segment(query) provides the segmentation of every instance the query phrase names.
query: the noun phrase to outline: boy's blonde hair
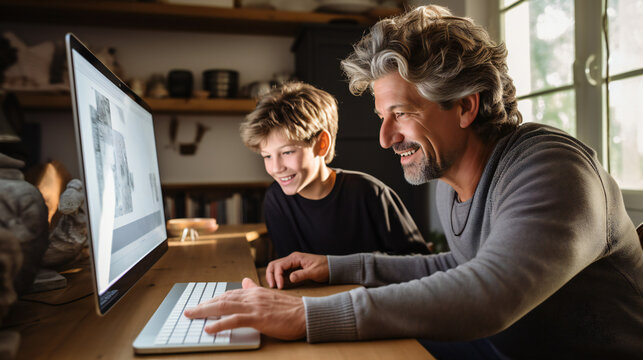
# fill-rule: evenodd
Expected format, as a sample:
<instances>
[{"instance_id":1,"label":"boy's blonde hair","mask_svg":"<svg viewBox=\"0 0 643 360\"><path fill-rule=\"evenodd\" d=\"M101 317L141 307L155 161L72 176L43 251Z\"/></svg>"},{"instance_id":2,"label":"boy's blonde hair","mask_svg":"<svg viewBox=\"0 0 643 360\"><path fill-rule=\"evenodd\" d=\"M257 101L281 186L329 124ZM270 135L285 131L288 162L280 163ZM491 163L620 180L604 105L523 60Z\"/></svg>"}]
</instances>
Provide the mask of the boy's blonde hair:
<instances>
[{"instance_id":1,"label":"boy's blonde hair","mask_svg":"<svg viewBox=\"0 0 643 360\"><path fill-rule=\"evenodd\" d=\"M246 120L240 125L240 132L243 143L250 149L256 152L260 152L261 143L267 138L271 131L276 130L282 131L288 139L312 144L320 133L325 129L330 135L329 151L325 157L325 163L329 164L335 156L335 140L338 129L337 101L332 95L311 85L300 82L289 82L274 88L268 93L259 99L255 110L246 116Z\"/></svg>"}]
</instances>

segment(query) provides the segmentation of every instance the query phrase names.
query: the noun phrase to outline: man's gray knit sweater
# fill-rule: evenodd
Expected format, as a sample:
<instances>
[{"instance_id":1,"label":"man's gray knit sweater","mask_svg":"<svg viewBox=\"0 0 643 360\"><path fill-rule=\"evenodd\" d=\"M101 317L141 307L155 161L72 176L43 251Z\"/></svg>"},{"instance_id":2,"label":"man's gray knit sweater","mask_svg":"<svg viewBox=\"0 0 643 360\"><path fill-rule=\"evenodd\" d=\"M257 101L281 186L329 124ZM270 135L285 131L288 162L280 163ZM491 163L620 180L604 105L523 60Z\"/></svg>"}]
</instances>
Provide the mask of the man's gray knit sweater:
<instances>
[{"instance_id":1,"label":"man's gray knit sweater","mask_svg":"<svg viewBox=\"0 0 643 360\"><path fill-rule=\"evenodd\" d=\"M498 142L485 168L472 199L461 203L453 189L442 181L438 185L436 202L451 252L425 256L391 256L368 254L329 256L330 284L357 283L368 287L321 298L305 297L308 342L316 342L409 337L448 341L464 341L487 337L506 355L518 358L542 357L547 358L635 358L643 355L643 253L634 226L626 213L619 188L599 163L593 151L569 135L547 126L530 123L524 125Z\"/></svg>"}]
</instances>

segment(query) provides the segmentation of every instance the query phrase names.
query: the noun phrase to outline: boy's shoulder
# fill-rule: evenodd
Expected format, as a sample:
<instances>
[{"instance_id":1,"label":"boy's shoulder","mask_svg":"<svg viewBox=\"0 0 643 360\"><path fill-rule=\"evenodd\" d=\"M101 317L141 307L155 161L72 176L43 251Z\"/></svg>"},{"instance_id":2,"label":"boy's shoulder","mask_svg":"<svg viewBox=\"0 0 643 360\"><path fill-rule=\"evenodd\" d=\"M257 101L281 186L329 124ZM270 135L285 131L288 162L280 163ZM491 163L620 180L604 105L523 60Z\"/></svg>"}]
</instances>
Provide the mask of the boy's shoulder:
<instances>
[{"instance_id":1,"label":"boy's shoulder","mask_svg":"<svg viewBox=\"0 0 643 360\"><path fill-rule=\"evenodd\" d=\"M273 181L268 187L266 191L266 195L273 195L271 196L281 195L285 196L285 193L284 195L283 191L277 181Z\"/></svg>"},{"instance_id":2,"label":"boy's shoulder","mask_svg":"<svg viewBox=\"0 0 643 360\"><path fill-rule=\"evenodd\" d=\"M337 173L337 178L342 185L342 186L349 187L353 189L362 189L365 191L374 191L378 194L384 191L391 191L389 187L380 180L369 174L360 171L339 169L334 169Z\"/></svg>"}]
</instances>

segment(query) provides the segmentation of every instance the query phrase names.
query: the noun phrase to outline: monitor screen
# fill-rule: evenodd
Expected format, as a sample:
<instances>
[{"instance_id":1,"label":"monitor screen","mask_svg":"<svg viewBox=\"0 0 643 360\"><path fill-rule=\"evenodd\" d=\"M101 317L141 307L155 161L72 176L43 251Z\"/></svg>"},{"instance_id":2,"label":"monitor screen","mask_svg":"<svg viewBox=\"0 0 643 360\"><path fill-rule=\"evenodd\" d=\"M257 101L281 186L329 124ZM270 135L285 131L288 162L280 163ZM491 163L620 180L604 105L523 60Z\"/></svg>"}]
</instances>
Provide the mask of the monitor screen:
<instances>
[{"instance_id":1,"label":"monitor screen","mask_svg":"<svg viewBox=\"0 0 643 360\"><path fill-rule=\"evenodd\" d=\"M100 314L108 310L161 255L155 253L164 245L167 250L167 238L152 115L148 106L104 66L72 35L68 35L67 40L77 140L87 202L87 211L94 278Z\"/></svg>"}]
</instances>

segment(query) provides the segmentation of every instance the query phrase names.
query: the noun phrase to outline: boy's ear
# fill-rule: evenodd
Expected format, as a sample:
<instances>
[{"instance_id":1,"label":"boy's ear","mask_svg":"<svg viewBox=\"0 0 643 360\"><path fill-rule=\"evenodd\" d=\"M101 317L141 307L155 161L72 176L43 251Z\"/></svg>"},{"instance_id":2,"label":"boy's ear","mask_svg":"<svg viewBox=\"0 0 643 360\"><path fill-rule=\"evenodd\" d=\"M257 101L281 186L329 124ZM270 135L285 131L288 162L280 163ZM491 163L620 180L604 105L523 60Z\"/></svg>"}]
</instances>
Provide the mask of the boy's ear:
<instances>
[{"instance_id":1,"label":"boy's ear","mask_svg":"<svg viewBox=\"0 0 643 360\"><path fill-rule=\"evenodd\" d=\"M464 129L470 126L473 122L477 116L479 107L479 99L480 101L479 93L475 93L467 96L459 100L458 104L460 105L460 127Z\"/></svg>"},{"instance_id":2,"label":"boy's ear","mask_svg":"<svg viewBox=\"0 0 643 360\"><path fill-rule=\"evenodd\" d=\"M328 131L324 130L322 130L322 132L318 135L317 140L315 146L315 154L318 156L325 157L328 152L330 148L330 135Z\"/></svg>"}]
</instances>

